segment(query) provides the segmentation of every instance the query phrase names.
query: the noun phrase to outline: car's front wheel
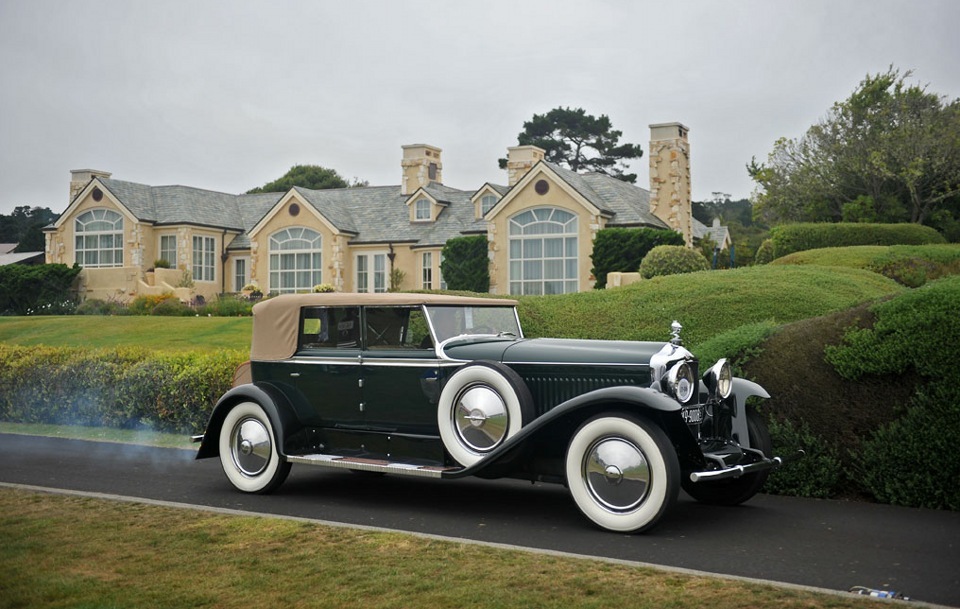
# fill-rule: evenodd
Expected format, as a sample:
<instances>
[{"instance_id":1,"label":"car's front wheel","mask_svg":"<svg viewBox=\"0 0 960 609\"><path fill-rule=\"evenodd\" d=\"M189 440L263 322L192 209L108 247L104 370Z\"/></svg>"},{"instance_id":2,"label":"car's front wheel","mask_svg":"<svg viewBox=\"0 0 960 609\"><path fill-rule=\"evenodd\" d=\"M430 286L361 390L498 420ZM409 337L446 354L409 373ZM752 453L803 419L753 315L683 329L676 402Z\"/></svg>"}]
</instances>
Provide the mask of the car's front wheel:
<instances>
[{"instance_id":1,"label":"car's front wheel","mask_svg":"<svg viewBox=\"0 0 960 609\"><path fill-rule=\"evenodd\" d=\"M243 402L233 407L227 414L221 428L219 438L219 449L221 464L228 479L237 489L250 493L269 493L280 485L286 478L292 465L279 455L274 428L264 409L259 404L252 402Z\"/></svg>"},{"instance_id":2,"label":"car's front wheel","mask_svg":"<svg viewBox=\"0 0 960 609\"><path fill-rule=\"evenodd\" d=\"M680 468L676 454L666 434L657 426L645 419L624 415L600 415L585 422L576 432L569 443L565 462L567 483L573 499L583 514L601 528L617 532L638 532L653 526L675 501L679 491Z\"/></svg>"}]
</instances>

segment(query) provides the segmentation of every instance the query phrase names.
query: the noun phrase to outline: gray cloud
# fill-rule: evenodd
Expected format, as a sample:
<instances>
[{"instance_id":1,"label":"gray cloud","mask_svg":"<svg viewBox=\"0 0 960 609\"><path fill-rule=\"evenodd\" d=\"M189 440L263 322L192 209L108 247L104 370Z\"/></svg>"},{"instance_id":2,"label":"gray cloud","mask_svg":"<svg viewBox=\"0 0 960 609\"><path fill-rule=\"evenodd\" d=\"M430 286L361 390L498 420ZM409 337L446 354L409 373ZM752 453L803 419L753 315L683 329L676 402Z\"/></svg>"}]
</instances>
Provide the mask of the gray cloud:
<instances>
[{"instance_id":1,"label":"gray cloud","mask_svg":"<svg viewBox=\"0 0 960 609\"><path fill-rule=\"evenodd\" d=\"M61 212L67 204L69 169L94 168L113 172L115 178L157 185L175 183L236 193L275 179L296 163L320 164L379 185L399 183L400 145L423 142L444 148L444 182L463 189L505 180L496 163L530 116L563 105L608 115L627 140L648 147L648 124L679 120L691 128L694 198L703 200L716 190L747 197L753 187L743 167L753 155L763 159L779 136L797 137L851 91L866 74L884 71L890 64L915 71L916 80L951 98L960 97L960 40L952 30L960 20L960 4L951 1L827 0L645 2L604 1L324 2L165 1L161 3L43 0L0 3L0 214L18 205L42 205ZM646 158L633 165L646 185Z\"/></svg>"}]
</instances>

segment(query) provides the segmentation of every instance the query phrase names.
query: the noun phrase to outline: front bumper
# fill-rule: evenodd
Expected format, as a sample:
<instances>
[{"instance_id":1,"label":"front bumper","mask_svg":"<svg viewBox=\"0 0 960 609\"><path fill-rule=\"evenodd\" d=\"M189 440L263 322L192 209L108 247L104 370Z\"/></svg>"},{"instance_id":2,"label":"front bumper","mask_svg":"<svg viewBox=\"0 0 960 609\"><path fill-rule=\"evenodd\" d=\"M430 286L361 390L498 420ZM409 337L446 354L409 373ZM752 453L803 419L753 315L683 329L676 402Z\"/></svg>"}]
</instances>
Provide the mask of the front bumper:
<instances>
[{"instance_id":1,"label":"front bumper","mask_svg":"<svg viewBox=\"0 0 960 609\"><path fill-rule=\"evenodd\" d=\"M731 478L737 478L741 476L767 470L775 469L783 464L800 458L805 454L803 450L798 450L795 454L785 457L781 457L765 458L759 461L743 465L735 465L718 469L692 472L688 475L692 482L710 481Z\"/></svg>"}]
</instances>

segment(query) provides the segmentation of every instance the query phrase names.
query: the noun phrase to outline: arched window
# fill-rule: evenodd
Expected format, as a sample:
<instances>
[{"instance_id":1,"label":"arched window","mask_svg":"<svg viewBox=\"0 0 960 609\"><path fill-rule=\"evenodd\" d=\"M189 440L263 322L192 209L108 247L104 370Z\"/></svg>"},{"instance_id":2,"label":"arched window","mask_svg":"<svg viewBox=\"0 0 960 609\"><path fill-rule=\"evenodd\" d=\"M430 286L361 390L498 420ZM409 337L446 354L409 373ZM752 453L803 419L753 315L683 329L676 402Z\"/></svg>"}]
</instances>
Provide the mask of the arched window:
<instances>
[{"instance_id":1,"label":"arched window","mask_svg":"<svg viewBox=\"0 0 960 609\"><path fill-rule=\"evenodd\" d=\"M300 227L291 227L279 231L271 235L269 241L269 292L274 293L289 293L309 291L313 286L322 282L322 238L320 234L308 228Z\"/></svg>"},{"instance_id":2,"label":"arched window","mask_svg":"<svg viewBox=\"0 0 960 609\"><path fill-rule=\"evenodd\" d=\"M75 261L85 268L123 267L123 217L118 213L108 209L93 209L80 214L75 221Z\"/></svg>"},{"instance_id":3,"label":"arched window","mask_svg":"<svg viewBox=\"0 0 960 609\"><path fill-rule=\"evenodd\" d=\"M518 214L509 219L509 277L510 293L516 295L557 294L578 291L578 218L573 213L557 208L534 208Z\"/></svg>"}]
</instances>

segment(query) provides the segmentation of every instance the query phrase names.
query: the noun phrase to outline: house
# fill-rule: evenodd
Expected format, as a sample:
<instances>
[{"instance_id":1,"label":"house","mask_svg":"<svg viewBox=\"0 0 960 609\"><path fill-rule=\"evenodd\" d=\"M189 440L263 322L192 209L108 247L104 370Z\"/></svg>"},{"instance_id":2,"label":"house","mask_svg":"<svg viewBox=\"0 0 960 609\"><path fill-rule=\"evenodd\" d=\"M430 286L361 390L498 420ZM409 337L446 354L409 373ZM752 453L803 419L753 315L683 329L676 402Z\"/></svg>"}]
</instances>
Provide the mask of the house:
<instances>
[{"instance_id":1,"label":"house","mask_svg":"<svg viewBox=\"0 0 960 609\"><path fill-rule=\"evenodd\" d=\"M25 264L29 265L40 264L44 262L45 256L44 252L25 252L17 253L14 251L18 245L17 243L0 243L0 266L11 264Z\"/></svg>"},{"instance_id":2,"label":"house","mask_svg":"<svg viewBox=\"0 0 960 609\"><path fill-rule=\"evenodd\" d=\"M651 124L649 191L599 173L579 174L544 160L544 151L531 145L508 148L507 185L487 183L472 191L443 185L442 149L426 144L402 146L400 185L317 190L294 187L286 192L235 195L182 186L151 186L114 179L109 172L86 169L72 171L69 206L46 231L46 262L81 265L81 295L124 300L140 295L172 292L184 299L239 291L252 282L269 294L310 290L315 284L328 283L338 291L381 292L391 287L391 278L402 289L440 289L445 287L440 271L441 251L448 239L468 235L487 235L492 294L554 294L592 289L591 246L598 230L613 226L667 228L681 232L690 246L700 225L691 214L688 129L680 123Z\"/></svg>"}]
</instances>

